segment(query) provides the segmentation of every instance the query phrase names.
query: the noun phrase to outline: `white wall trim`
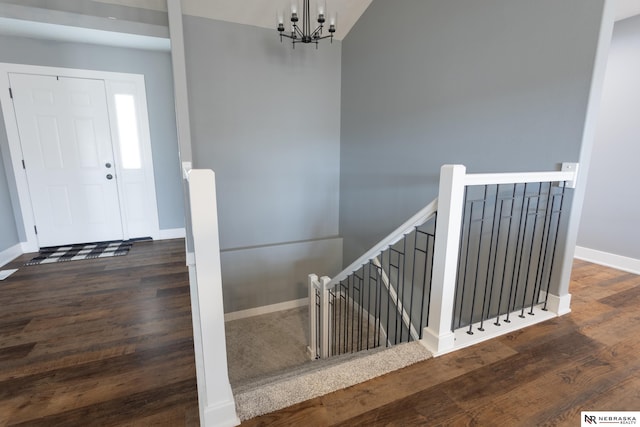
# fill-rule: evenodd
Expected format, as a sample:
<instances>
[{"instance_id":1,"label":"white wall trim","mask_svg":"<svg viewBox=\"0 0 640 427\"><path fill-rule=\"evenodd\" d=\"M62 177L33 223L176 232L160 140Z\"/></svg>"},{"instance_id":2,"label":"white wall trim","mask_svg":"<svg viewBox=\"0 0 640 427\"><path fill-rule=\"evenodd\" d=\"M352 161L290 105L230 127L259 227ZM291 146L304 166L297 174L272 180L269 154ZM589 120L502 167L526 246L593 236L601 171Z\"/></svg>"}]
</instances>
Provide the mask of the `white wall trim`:
<instances>
[{"instance_id":1,"label":"white wall trim","mask_svg":"<svg viewBox=\"0 0 640 427\"><path fill-rule=\"evenodd\" d=\"M455 348L433 356L437 356L462 349L521 329L549 320L557 316L550 306L548 311L543 311L541 304L533 308L534 315L525 314L524 318L520 317L518 312L511 313L510 320L510 324L502 321L500 326L495 325L495 318L487 320L483 324L484 332L478 331L479 323L473 323L473 329L474 335L468 335L469 326L455 330ZM551 300L548 304L551 305Z\"/></svg>"},{"instance_id":2,"label":"white wall trim","mask_svg":"<svg viewBox=\"0 0 640 427\"><path fill-rule=\"evenodd\" d=\"M19 243L15 245L4 250L0 252L0 267L5 265L12 261L16 258L24 253L22 249L22 245L23 244Z\"/></svg>"},{"instance_id":3,"label":"white wall trim","mask_svg":"<svg viewBox=\"0 0 640 427\"><path fill-rule=\"evenodd\" d=\"M185 238L186 236L186 231L184 227L183 228L165 229L163 229L159 230L159 240L167 240L172 239Z\"/></svg>"},{"instance_id":4,"label":"white wall trim","mask_svg":"<svg viewBox=\"0 0 640 427\"><path fill-rule=\"evenodd\" d=\"M307 306L308 304L308 298L304 298L300 299L264 306L228 313L224 314L225 322L247 318L265 314L267 314Z\"/></svg>"},{"instance_id":5,"label":"white wall trim","mask_svg":"<svg viewBox=\"0 0 640 427\"><path fill-rule=\"evenodd\" d=\"M28 253L34 253L39 251L39 249L37 245L33 245L28 242L22 242L20 243L21 249L23 254Z\"/></svg>"},{"instance_id":6,"label":"white wall trim","mask_svg":"<svg viewBox=\"0 0 640 427\"><path fill-rule=\"evenodd\" d=\"M615 254L600 251L584 247L576 246L575 253L575 258L586 261L609 267L624 271L631 273L640 275L640 260Z\"/></svg>"}]
</instances>

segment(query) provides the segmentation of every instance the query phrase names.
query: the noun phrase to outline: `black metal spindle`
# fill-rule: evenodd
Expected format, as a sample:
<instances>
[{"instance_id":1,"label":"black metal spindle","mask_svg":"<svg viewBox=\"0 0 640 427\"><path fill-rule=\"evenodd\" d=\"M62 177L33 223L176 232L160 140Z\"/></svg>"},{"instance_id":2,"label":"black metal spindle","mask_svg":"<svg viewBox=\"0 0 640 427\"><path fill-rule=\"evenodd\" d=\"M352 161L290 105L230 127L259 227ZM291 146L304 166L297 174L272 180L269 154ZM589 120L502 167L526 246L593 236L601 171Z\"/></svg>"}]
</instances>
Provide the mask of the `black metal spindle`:
<instances>
[{"instance_id":1,"label":"black metal spindle","mask_svg":"<svg viewBox=\"0 0 640 427\"><path fill-rule=\"evenodd\" d=\"M522 304L521 312L519 316L521 318L525 318L524 313L526 306L526 299L527 293L529 286L529 280L531 265L533 258L533 249L534 245L539 213L538 214L539 207L542 191L542 185L540 182L537 196L533 196L536 200L535 204L535 208L532 214L534 219L531 235L529 250L529 259L525 276L525 283L524 290L522 298Z\"/></svg>"},{"instance_id":2,"label":"black metal spindle","mask_svg":"<svg viewBox=\"0 0 640 427\"><path fill-rule=\"evenodd\" d=\"M403 313L406 312L404 300L404 296L406 288L405 278L406 266L407 259L406 254L407 236L405 235L402 241L402 255L401 257L402 261L399 260L398 264L401 269L398 273L399 279L397 286L398 290L397 294L398 302L397 301L398 311L398 315L400 320L399 325L399 342L403 342L402 333L404 322ZM410 324L407 326L410 333ZM398 335L395 340L398 341Z\"/></svg>"},{"instance_id":3,"label":"black metal spindle","mask_svg":"<svg viewBox=\"0 0 640 427\"><path fill-rule=\"evenodd\" d=\"M557 243L559 232L561 217L562 210L563 206L566 187L566 182L561 182L562 190L560 196L560 206L559 206L557 223L555 231L554 243L551 258L551 265L549 275L549 279L547 285L547 290L544 303L543 310L547 311L548 300L549 294L549 290L552 277L555 258L555 252L557 247Z\"/></svg>"},{"instance_id":4,"label":"black metal spindle","mask_svg":"<svg viewBox=\"0 0 640 427\"><path fill-rule=\"evenodd\" d=\"M487 262L486 274L480 325L478 329L480 331L484 331L484 321L489 319L490 315L490 304L493 291L494 278L493 273L495 273L495 263L497 259L497 249L499 240L499 227L501 211L498 211L498 198L500 185L496 184L496 191L494 201L492 222L491 223L491 230L489 254ZM494 261L493 266L493 271L490 267L492 256ZM489 289L489 282L490 272L492 272L491 279L491 286ZM498 230L496 234L496 220L498 220ZM487 295L489 299L489 305L487 308ZM487 294L487 290L490 289L488 296ZM494 233L496 237L494 244ZM485 308L487 309L485 318Z\"/></svg>"},{"instance_id":5,"label":"black metal spindle","mask_svg":"<svg viewBox=\"0 0 640 427\"><path fill-rule=\"evenodd\" d=\"M469 261L469 254L471 234L471 226L473 218L473 211L474 205L473 200L470 204L469 224L468 229L466 240L466 249L464 267L464 271L462 275L462 284L460 288L461 295L460 302L459 316L458 321L458 327L462 327L462 318L463 314L466 285L467 272ZM460 286L459 282L457 286ZM466 191L465 194L466 197Z\"/></svg>"},{"instance_id":6,"label":"black metal spindle","mask_svg":"<svg viewBox=\"0 0 640 427\"><path fill-rule=\"evenodd\" d=\"M518 233L516 241L516 251L514 259L514 263L512 273L512 277L510 286L510 290L505 322L510 324L510 314L512 307L512 299L514 296L514 288L518 289L517 288L517 284L519 276L519 271L515 268L521 256L522 249L521 245L522 223L525 216L524 211L525 200L526 200L527 183L525 183L523 191L522 199L522 203L520 209L519 218ZM517 255L520 253L520 256Z\"/></svg>"},{"instance_id":7,"label":"black metal spindle","mask_svg":"<svg viewBox=\"0 0 640 427\"><path fill-rule=\"evenodd\" d=\"M377 342L376 347L380 346L381 328L382 301L382 278L381 267L376 266L376 272L377 276L376 281L377 293L376 314L377 312L376 321L377 330L376 332Z\"/></svg>"},{"instance_id":8,"label":"black metal spindle","mask_svg":"<svg viewBox=\"0 0 640 427\"><path fill-rule=\"evenodd\" d=\"M499 297L498 306L498 311L495 324L497 326L501 326L500 321L501 312L502 304L502 300L506 276L507 272L506 268L509 255L509 250L511 239L511 232L512 228L517 188L517 184L513 184L513 190L511 198L511 202L510 213L508 217L509 221L508 228L506 243L505 253L505 257L503 263L503 267L500 293ZM507 306L507 312L508 310L508 304Z\"/></svg>"},{"instance_id":9,"label":"black metal spindle","mask_svg":"<svg viewBox=\"0 0 640 427\"><path fill-rule=\"evenodd\" d=\"M478 275L479 271L482 246L485 216L485 212L487 200L487 195L488 187L486 184L484 187L484 198L481 203L482 203L482 208L480 220L480 231L479 236L475 270L474 283L473 289L471 311L469 323L469 329L467 332L469 335L473 334L472 328L473 322L473 317L475 309L476 294L478 285ZM486 288L486 282L485 284L485 290Z\"/></svg>"},{"instance_id":10,"label":"black metal spindle","mask_svg":"<svg viewBox=\"0 0 640 427\"><path fill-rule=\"evenodd\" d=\"M544 216L543 230L540 243L540 249L538 253L538 264L536 270L535 285L529 314L533 314L533 308L536 303L539 302L540 296L540 292L542 285L542 277L546 260L547 244L549 239L550 227L550 217L552 209L551 195L552 191L552 183L549 181L547 189Z\"/></svg>"},{"instance_id":11,"label":"black metal spindle","mask_svg":"<svg viewBox=\"0 0 640 427\"><path fill-rule=\"evenodd\" d=\"M429 286L429 290L427 294L429 298L426 305L427 305L426 321L424 324L425 327L427 327L429 323L430 305L430 300L431 292L433 281L434 259L435 249L435 232L437 225L437 212L434 218L433 234L429 234L431 237L431 256L430 263ZM422 336L422 330L421 332L421 338Z\"/></svg>"},{"instance_id":12,"label":"black metal spindle","mask_svg":"<svg viewBox=\"0 0 640 427\"><path fill-rule=\"evenodd\" d=\"M462 258L461 254L463 249L464 234L465 228L466 209L467 191L468 187L465 187L464 192L463 201L464 199L463 210L463 215L461 223L461 228L459 246L459 250L457 270L456 285L454 289L454 314L452 317L452 322L451 329L452 331L456 329L455 324L455 306L458 299L460 276Z\"/></svg>"}]
</instances>

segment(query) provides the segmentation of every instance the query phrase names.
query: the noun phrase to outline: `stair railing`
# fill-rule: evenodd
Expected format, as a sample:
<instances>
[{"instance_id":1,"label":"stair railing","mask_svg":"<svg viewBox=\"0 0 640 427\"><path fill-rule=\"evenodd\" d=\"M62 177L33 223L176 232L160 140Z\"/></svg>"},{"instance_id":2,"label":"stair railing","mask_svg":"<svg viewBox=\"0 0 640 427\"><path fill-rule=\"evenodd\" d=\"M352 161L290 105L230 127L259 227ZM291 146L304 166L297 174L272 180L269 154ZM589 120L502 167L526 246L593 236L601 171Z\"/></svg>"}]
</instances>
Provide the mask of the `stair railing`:
<instances>
[{"instance_id":1,"label":"stair railing","mask_svg":"<svg viewBox=\"0 0 640 427\"><path fill-rule=\"evenodd\" d=\"M483 297L488 282L485 275L496 259L497 250L480 247L472 252L468 249L482 242L482 235L487 233L481 227L474 239L468 241L469 225L465 225L465 214L470 215L469 203L476 201L467 199L467 191L472 188L504 185L525 187L519 200L531 200L541 197L540 190L532 195L527 193L527 186L548 184L548 189L559 188L562 195L569 189L575 188L578 168L577 163L563 163L562 171L488 174L466 174L466 168L461 165L446 165L441 168L439 192L439 211L437 228L430 316L428 324L424 331L422 342L436 356L545 319L542 315L506 326L498 321L486 323L495 313L483 311L480 317L472 306L469 310L468 324L453 321L457 313L458 318L465 307L461 302L465 294L473 301ZM530 248L542 234L532 233L532 225L526 226L526 218L530 217L528 210L530 205L520 205L519 209L518 226L513 228L515 239L510 241L516 245L504 249L502 262L507 263L523 253L523 248ZM549 208L556 221L553 244L543 245L549 258L544 261L551 269L555 261L561 206L552 207L558 203L551 194ZM559 314L559 306L566 303L570 295L552 295L549 281L546 286L545 305L553 313ZM527 286L528 274L520 276L522 262L511 269L512 277L509 290ZM478 334L471 338L468 330L456 331L461 327L474 323L477 319L483 322L479 330L497 323L491 333ZM473 220L482 225L492 222L492 215L489 219ZM468 277L473 277L468 287L463 281ZM490 267L479 268L483 261ZM505 314L503 310L497 309L497 315ZM547 278L551 281L551 271L547 271ZM502 304L512 310L515 305ZM488 206L488 201L484 199L482 207ZM480 294L478 283L483 283ZM509 211L509 217L517 213ZM546 216L549 225L553 222ZM488 243L496 243L493 238ZM481 217L487 216L485 211Z\"/></svg>"},{"instance_id":2,"label":"stair railing","mask_svg":"<svg viewBox=\"0 0 640 427\"><path fill-rule=\"evenodd\" d=\"M311 358L321 358L375 348L384 345L388 346L408 341L419 340L428 317L428 297L433 266L433 256L435 221L438 203L435 199L333 278L309 276L309 300L310 340L308 351ZM414 306L414 295L422 295Z\"/></svg>"},{"instance_id":3,"label":"stair railing","mask_svg":"<svg viewBox=\"0 0 640 427\"><path fill-rule=\"evenodd\" d=\"M575 188L578 164L564 163L561 171L493 174L467 174L463 165L446 165L441 168L439 197L403 224L333 278L309 275L310 351L311 358L321 358L419 339L434 355L443 354L459 346L470 345L466 336L456 335L463 328L469 336L474 330L485 331L486 325L500 326L511 322L510 313L514 310L522 311L517 317L523 320L526 307L530 316L534 315L534 307L542 303L541 310L559 314L559 306L568 305L568 295L553 295L550 286L555 254L560 233L563 200L567 189ZM484 190L484 197L469 196L472 188ZM526 319L530 324L544 319L545 315L534 320ZM522 327L520 319L510 327Z\"/></svg>"}]
</instances>

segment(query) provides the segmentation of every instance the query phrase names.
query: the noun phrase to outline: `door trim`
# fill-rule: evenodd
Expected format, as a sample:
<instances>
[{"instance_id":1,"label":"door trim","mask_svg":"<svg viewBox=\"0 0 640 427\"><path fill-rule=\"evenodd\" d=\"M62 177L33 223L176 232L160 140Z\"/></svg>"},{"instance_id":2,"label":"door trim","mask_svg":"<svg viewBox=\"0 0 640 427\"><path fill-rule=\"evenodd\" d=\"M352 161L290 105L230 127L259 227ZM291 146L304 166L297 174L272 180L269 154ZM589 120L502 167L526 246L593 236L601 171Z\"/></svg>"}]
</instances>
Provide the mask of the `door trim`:
<instances>
[{"instance_id":1,"label":"door trim","mask_svg":"<svg viewBox=\"0 0 640 427\"><path fill-rule=\"evenodd\" d=\"M23 224L23 230L27 240L23 246L26 251L34 252L39 250L31 199L25 171L22 165L22 152L15 112L8 88L10 87L9 73L48 75L101 80L105 82L108 109L112 132L111 136L114 150L119 150L118 140L113 131L115 124L112 119L115 115L115 105L113 93L109 88L113 85L123 83L134 85L136 94L136 105L139 121L139 133L145 176L145 184L148 190L148 200L150 216L148 219L150 227L150 238L159 239L159 224L150 135L144 75L135 74L28 65L22 64L0 63L0 82L4 83L4 88L0 87L0 104L2 108L8 141L8 147L0 146L8 178L12 170L15 181L17 194L11 194L17 199ZM127 218L123 201L123 194L119 191L121 202L121 215L125 240L130 238L127 223ZM115 162L116 174L120 174L120 162Z\"/></svg>"}]
</instances>

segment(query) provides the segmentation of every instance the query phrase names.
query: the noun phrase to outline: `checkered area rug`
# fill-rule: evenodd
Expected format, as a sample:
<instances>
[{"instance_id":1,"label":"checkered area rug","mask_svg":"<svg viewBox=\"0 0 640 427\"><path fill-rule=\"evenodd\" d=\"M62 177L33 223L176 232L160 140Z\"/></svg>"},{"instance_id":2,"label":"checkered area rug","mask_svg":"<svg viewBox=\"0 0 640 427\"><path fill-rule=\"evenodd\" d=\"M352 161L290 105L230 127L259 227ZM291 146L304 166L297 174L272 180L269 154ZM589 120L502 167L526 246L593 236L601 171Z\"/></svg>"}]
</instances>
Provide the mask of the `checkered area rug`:
<instances>
[{"instance_id":1,"label":"checkered area rug","mask_svg":"<svg viewBox=\"0 0 640 427\"><path fill-rule=\"evenodd\" d=\"M102 242L82 244L78 244L55 247L41 248L39 254L31 260L25 263L26 266L69 261L110 257L127 255L132 245L132 241L116 241L114 242Z\"/></svg>"}]
</instances>

